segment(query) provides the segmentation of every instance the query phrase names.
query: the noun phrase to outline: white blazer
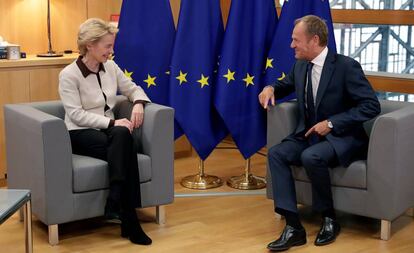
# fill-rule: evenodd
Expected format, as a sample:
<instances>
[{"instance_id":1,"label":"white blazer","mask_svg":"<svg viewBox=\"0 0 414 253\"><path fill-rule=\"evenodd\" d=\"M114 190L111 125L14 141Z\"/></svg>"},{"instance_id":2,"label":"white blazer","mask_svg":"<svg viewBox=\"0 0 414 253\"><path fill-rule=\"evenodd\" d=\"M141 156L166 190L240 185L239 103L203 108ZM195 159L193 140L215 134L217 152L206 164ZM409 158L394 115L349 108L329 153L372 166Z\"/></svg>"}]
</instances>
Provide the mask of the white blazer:
<instances>
[{"instance_id":1,"label":"white blazer","mask_svg":"<svg viewBox=\"0 0 414 253\"><path fill-rule=\"evenodd\" d=\"M103 68L99 71L102 87L102 90L100 86L96 74L90 74L85 77L75 61L67 66L60 72L59 79L59 92L65 111L65 123L68 130L92 128L100 129L104 129L108 128L111 119L114 119L113 108L115 106L117 91L126 96L132 102L139 100L150 102L150 100L145 93L142 88L137 85L124 75L122 71L114 61L109 60L103 64ZM105 105L104 91L107 100L106 103L109 107L108 111L104 111ZM79 57L77 61L81 61Z\"/></svg>"}]
</instances>

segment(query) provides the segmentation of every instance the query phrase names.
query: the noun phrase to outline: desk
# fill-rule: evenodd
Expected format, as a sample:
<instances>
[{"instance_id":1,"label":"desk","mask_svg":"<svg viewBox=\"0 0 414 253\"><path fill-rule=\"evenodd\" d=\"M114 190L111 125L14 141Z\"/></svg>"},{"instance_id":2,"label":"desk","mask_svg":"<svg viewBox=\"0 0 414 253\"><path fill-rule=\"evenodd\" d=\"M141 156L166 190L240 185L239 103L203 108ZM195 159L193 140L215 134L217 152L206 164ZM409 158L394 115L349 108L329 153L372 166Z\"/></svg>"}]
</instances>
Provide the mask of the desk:
<instances>
[{"instance_id":1,"label":"desk","mask_svg":"<svg viewBox=\"0 0 414 253\"><path fill-rule=\"evenodd\" d=\"M33 251L32 229L31 208L31 195L29 190L20 190L4 189L0 189L0 225L22 207L24 210L25 241L26 253L32 253Z\"/></svg>"}]
</instances>

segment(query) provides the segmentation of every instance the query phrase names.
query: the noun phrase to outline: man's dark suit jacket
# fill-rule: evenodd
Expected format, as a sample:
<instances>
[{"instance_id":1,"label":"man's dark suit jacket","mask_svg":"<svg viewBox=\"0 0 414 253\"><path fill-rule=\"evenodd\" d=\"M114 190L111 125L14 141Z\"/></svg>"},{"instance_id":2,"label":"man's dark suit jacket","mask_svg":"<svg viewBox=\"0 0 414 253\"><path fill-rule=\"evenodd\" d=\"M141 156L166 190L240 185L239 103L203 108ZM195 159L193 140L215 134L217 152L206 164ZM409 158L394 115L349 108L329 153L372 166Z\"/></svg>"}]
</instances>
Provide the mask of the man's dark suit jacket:
<instances>
[{"instance_id":1,"label":"man's dark suit jacket","mask_svg":"<svg viewBox=\"0 0 414 253\"><path fill-rule=\"evenodd\" d=\"M368 138L363 128L363 122L372 119L380 113L380 105L375 93L365 76L359 63L351 58L328 51L327 55L323 68L317 93L315 105L317 123L327 119L332 122L334 127L330 133L326 136L327 141L334 147L340 164L347 166L354 160L362 158L361 155L366 154L367 150ZM286 138L293 140L299 137L303 137L306 132L305 113L305 92L307 65L308 61L297 60L290 72L283 80L277 82L273 85L275 92L275 97L278 99L290 94L294 91L296 92L299 109L298 118L298 124L294 133Z\"/></svg>"}]
</instances>

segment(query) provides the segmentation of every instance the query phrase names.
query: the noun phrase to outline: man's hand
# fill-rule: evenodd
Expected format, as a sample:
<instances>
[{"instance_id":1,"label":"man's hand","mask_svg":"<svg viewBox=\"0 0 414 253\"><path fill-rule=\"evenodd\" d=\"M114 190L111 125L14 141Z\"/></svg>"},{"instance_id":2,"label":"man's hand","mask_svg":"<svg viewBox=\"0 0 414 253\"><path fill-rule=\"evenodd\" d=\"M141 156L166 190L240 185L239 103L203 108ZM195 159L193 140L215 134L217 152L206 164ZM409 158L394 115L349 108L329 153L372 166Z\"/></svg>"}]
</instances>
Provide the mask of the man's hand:
<instances>
[{"instance_id":1,"label":"man's hand","mask_svg":"<svg viewBox=\"0 0 414 253\"><path fill-rule=\"evenodd\" d=\"M143 104L139 103L136 103L133 107L131 114L131 122L133 126L133 128L137 128L142 125L144 116L144 111Z\"/></svg>"},{"instance_id":2,"label":"man's hand","mask_svg":"<svg viewBox=\"0 0 414 253\"><path fill-rule=\"evenodd\" d=\"M331 128L328 127L328 121L326 120L323 121L318 123L311 128L310 128L305 134L306 139L308 137L312 134L315 133L319 135L320 136L325 136L331 132Z\"/></svg>"},{"instance_id":3,"label":"man's hand","mask_svg":"<svg viewBox=\"0 0 414 253\"><path fill-rule=\"evenodd\" d=\"M132 133L133 127L133 125L128 119L125 118L121 119L115 120L114 126L122 126L128 128L128 131L129 129L130 133Z\"/></svg>"},{"instance_id":4,"label":"man's hand","mask_svg":"<svg viewBox=\"0 0 414 253\"><path fill-rule=\"evenodd\" d=\"M266 86L258 96L260 104L261 104L264 109L267 109L269 101L269 100L271 101L271 105L274 106L275 104L274 88L270 86Z\"/></svg>"}]
</instances>

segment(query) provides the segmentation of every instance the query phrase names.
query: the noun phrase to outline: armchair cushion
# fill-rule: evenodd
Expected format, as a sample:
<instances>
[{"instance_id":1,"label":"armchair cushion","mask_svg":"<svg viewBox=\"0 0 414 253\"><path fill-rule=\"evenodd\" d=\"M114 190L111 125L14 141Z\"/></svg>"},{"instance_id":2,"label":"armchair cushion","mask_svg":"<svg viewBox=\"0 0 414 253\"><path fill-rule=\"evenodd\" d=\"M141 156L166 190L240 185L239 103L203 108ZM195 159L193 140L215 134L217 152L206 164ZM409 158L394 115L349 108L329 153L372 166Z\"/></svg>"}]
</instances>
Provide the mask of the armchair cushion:
<instances>
[{"instance_id":1,"label":"armchair cushion","mask_svg":"<svg viewBox=\"0 0 414 253\"><path fill-rule=\"evenodd\" d=\"M73 168L73 192L77 193L98 190L108 188L109 184L109 178L107 166L107 162L102 160L91 157L73 154L72 156Z\"/></svg>"},{"instance_id":2,"label":"armchair cushion","mask_svg":"<svg viewBox=\"0 0 414 253\"><path fill-rule=\"evenodd\" d=\"M78 193L106 189L109 187L109 178L107 162L102 160L91 157L73 154L72 156L73 162L73 192ZM151 180L151 159L149 156L141 154L137 154L138 164L140 176L140 183L147 182Z\"/></svg>"}]
</instances>

